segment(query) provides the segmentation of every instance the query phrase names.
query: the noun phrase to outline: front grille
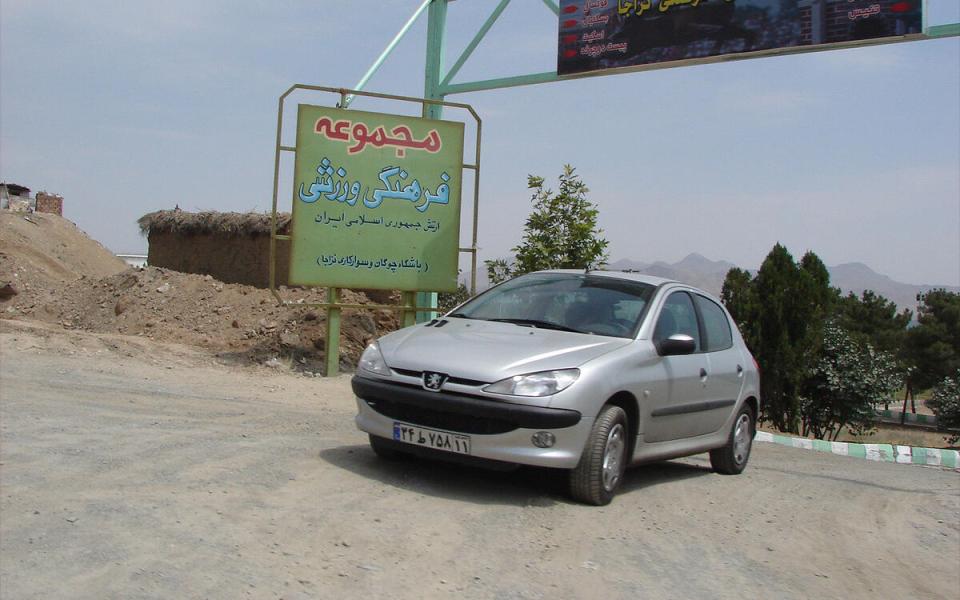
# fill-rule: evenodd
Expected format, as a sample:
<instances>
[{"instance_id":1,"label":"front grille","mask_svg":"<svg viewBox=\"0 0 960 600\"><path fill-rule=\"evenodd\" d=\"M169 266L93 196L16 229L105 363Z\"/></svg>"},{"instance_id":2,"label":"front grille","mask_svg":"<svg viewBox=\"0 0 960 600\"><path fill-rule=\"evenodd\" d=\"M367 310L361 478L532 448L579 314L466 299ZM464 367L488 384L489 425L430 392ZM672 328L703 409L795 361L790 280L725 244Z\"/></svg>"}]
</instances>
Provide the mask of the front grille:
<instances>
[{"instance_id":1,"label":"front grille","mask_svg":"<svg viewBox=\"0 0 960 600\"><path fill-rule=\"evenodd\" d=\"M446 382L449 383L468 386L479 387L487 384L489 382L455 377L450 376ZM422 380L423 372L414 370L393 368L393 371L399 374L420 379Z\"/></svg>"},{"instance_id":2,"label":"front grille","mask_svg":"<svg viewBox=\"0 0 960 600\"><path fill-rule=\"evenodd\" d=\"M386 400L366 400L367 404L375 411L389 418L421 426L470 434L484 434L489 435L506 433L519 428L516 424L506 420L487 417L480 417L454 413Z\"/></svg>"}]
</instances>

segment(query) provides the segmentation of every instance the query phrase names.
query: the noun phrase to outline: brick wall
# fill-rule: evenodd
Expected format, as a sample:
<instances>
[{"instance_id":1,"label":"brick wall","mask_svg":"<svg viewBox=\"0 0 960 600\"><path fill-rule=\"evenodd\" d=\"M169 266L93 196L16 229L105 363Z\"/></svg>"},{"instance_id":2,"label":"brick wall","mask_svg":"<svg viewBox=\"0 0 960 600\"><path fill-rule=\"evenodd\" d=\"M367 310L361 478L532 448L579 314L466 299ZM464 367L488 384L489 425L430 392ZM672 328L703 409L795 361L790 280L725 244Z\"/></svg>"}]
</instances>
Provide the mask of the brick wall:
<instances>
[{"instance_id":1,"label":"brick wall","mask_svg":"<svg viewBox=\"0 0 960 600\"><path fill-rule=\"evenodd\" d=\"M35 211L41 213L51 213L62 217L63 201L63 197L56 195L48 194L44 192L39 192L36 194L35 207Z\"/></svg>"},{"instance_id":2,"label":"brick wall","mask_svg":"<svg viewBox=\"0 0 960 600\"><path fill-rule=\"evenodd\" d=\"M269 286L269 246L270 238L269 234L235 235L203 234L189 235L149 232L148 264L187 273L208 274L223 282L245 284L265 288ZM288 280L289 241L277 240L277 285L286 285Z\"/></svg>"}]
</instances>

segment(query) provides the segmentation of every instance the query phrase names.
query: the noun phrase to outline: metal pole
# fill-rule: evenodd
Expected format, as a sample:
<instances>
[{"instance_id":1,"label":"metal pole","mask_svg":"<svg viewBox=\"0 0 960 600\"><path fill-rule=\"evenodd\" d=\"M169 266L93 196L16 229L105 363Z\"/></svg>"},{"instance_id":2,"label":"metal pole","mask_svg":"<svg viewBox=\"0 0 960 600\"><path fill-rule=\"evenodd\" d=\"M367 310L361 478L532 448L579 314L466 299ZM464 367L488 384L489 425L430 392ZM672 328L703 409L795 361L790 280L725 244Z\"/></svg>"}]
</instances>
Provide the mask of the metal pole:
<instances>
[{"instance_id":1,"label":"metal pole","mask_svg":"<svg viewBox=\"0 0 960 600\"><path fill-rule=\"evenodd\" d=\"M475 150L475 161L476 167L474 173L473 223L472 229L471 256L471 275L470 296L476 295L477 291L476 286L478 262L478 225L479 209L480 187L480 158L482 126L482 121L477 117L476 143Z\"/></svg>"},{"instance_id":2,"label":"metal pole","mask_svg":"<svg viewBox=\"0 0 960 600\"><path fill-rule=\"evenodd\" d=\"M338 288L327 288L327 298L328 304L326 312L327 327L325 343L325 377L337 376L339 368L339 345L341 318L341 309L338 304L339 296L339 292Z\"/></svg>"},{"instance_id":3,"label":"metal pole","mask_svg":"<svg viewBox=\"0 0 960 600\"><path fill-rule=\"evenodd\" d=\"M432 100L443 100L444 96L440 91L441 82L443 77L444 60L445 30L448 0L432 0L429 4L427 34L425 75L424 98ZM436 308L438 304L437 292L417 292L415 305ZM443 106L436 104L424 104L422 116L428 119L442 119ZM430 312L417 312L415 321L420 322L428 321L434 314Z\"/></svg>"},{"instance_id":4,"label":"metal pole","mask_svg":"<svg viewBox=\"0 0 960 600\"><path fill-rule=\"evenodd\" d=\"M271 232L269 248L269 278L268 283L271 294L281 303L283 303L276 289L276 268L277 216L280 154L283 149L282 140L282 133L284 102L287 96L295 90L297 86L292 86L278 99L278 109L273 188L271 219Z\"/></svg>"},{"instance_id":5,"label":"metal pole","mask_svg":"<svg viewBox=\"0 0 960 600\"><path fill-rule=\"evenodd\" d=\"M402 292L402 303L405 308L416 308L416 297L421 293L407 292ZM404 310L402 319L403 327L407 327L415 324L417 315L421 314L414 311Z\"/></svg>"},{"instance_id":6,"label":"metal pole","mask_svg":"<svg viewBox=\"0 0 960 600\"><path fill-rule=\"evenodd\" d=\"M445 30L447 7L447 0L431 0L428 14L428 24L426 54L425 75L424 98L443 101L444 95L440 90L444 65L444 54ZM436 119L442 118L442 105L429 104L424 106L423 113L423 118Z\"/></svg>"}]
</instances>

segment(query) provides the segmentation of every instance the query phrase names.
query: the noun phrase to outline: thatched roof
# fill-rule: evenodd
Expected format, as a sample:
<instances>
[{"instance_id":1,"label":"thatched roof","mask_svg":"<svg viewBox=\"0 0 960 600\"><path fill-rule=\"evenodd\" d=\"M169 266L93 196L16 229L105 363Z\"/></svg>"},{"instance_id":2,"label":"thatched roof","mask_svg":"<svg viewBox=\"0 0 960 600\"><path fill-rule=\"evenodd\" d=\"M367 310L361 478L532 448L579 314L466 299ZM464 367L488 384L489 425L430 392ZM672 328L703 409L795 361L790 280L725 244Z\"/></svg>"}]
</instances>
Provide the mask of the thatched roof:
<instances>
[{"instance_id":1,"label":"thatched roof","mask_svg":"<svg viewBox=\"0 0 960 600\"><path fill-rule=\"evenodd\" d=\"M137 221L144 236L150 233L205 234L215 234L223 236L261 235L269 235L271 227L271 213L204 212L192 213L179 210L161 210L144 215ZM289 213L277 213L277 232L284 233L289 228L290 217Z\"/></svg>"}]
</instances>

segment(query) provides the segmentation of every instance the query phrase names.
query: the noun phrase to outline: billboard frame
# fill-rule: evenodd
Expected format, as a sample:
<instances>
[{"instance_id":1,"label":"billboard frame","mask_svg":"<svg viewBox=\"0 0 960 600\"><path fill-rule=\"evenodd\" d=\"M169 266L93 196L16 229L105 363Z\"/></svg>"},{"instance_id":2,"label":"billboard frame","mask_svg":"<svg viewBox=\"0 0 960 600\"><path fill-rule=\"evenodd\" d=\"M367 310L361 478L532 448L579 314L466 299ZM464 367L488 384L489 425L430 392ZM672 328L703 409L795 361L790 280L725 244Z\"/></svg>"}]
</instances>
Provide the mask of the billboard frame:
<instances>
[{"instance_id":1,"label":"billboard frame","mask_svg":"<svg viewBox=\"0 0 960 600\"><path fill-rule=\"evenodd\" d=\"M599 70L560 76L556 70L530 74L459 83L452 81L512 0L501 0L450 68L444 73L443 63L447 5L454 0L424 0L354 87L362 90L418 18L428 8L428 19L425 97L441 100L448 95L604 76L696 65L850 48L953 37L960 36L960 23L929 26L926 22L926 0L924 0L922 33L895 37L778 49L669 62ZM555 0L542 0L543 5L557 18L561 9Z\"/></svg>"},{"instance_id":2,"label":"billboard frame","mask_svg":"<svg viewBox=\"0 0 960 600\"><path fill-rule=\"evenodd\" d=\"M280 168L281 155L285 152L296 154L297 147L283 144L283 131L285 102L290 95L296 91L327 93L340 96L336 108L348 108L351 99L358 96L402 102L420 104L425 118L437 120L443 107L460 109L468 111L476 123L474 163L463 162L460 168L474 171L471 246L458 248L458 252L471 254L471 295L476 294L476 283L480 172L482 120L473 107L465 103L449 102L439 99L413 97L364 91L356 89L339 88L295 83L278 98L278 106L270 232L269 257L269 290L281 306L294 306L324 308L326 312L327 322L325 343L326 353L325 362L326 376L336 375L339 369L339 345L341 314L342 309L382 309L402 312L404 326L413 325L419 315L439 312L434 299L426 305L417 299L427 296L421 292L402 292L402 304L352 304L339 302L339 288L328 286L326 302L318 303L300 304L284 300L277 289L276 275L277 241L291 241L291 236L277 233Z\"/></svg>"},{"instance_id":3,"label":"billboard frame","mask_svg":"<svg viewBox=\"0 0 960 600\"><path fill-rule=\"evenodd\" d=\"M555 69L551 71L460 83L453 83L454 79L512 0L500 0L450 67L445 67L445 47L447 11L450 0L422 0L412 14L356 84L354 89L362 90L419 18L426 12L428 16L425 65L424 98L442 101L449 95L538 84L686 66L827 50L960 36L960 23L928 26L926 20L928 0L924 0L922 33L894 38L884 38L880 41L863 40L818 46L804 46L797 49L777 49L738 54L602 70L560 76ZM438 119L442 116L443 102L438 102L424 106L424 117ZM418 293L418 304L436 306L436 293ZM560 8L556 0L541 0L542 4L556 17L560 17ZM341 106L347 108L354 97L348 94ZM416 320L426 320L426 313L419 313Z\"/></svg>"},{"instance_id":4,"label":"billboard frame","mask_svg":"<svg viewBox=\"0 0 960 600\"><path fill-rule=\"evenodd\" d=\"M444 102L447 95L654 70L660 69L803 53L960 36L960 23L931 26L927 24L927 0L924 0L922 33L890 38L767 50L754 52L601 70L560 76L556 70L544 72L458 83L453 80L512 0L501 0L486 19L449 69L445 69L445 41L448 4L455 0L422 0L412 14L352 89L294 86L280 98L281 108L278 123L282 117L282 100L296 88L341 93L340 108L348 108L356 95L422 102L424 118L440 119L444 106L464 108L468 105ZM363 89L424 12L428 13L425 67L424 93L421 99L363 92ZM405 319L425 320L428 312L436 312L437 300L435 293L417 292L414 299L405 299ZM476 236L479 177L479 154L478 150L475 183L474 229L471 290L475 292L476 272ZM281 130L278 124L274 190L274 218L275 213ZM542 4L556 17L560 17L560 8L556 0L541 0ZM271 235L271 285L273 287L275 240ZM478 122L477 144L479 149L480 118L469 108Z\"/></svg>"}]
</instances>

